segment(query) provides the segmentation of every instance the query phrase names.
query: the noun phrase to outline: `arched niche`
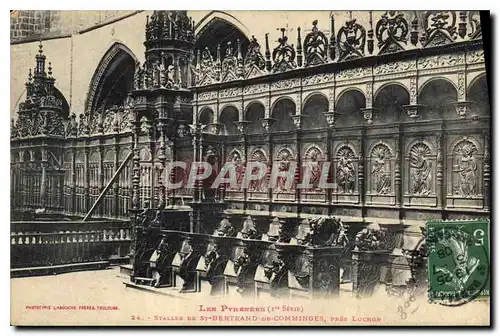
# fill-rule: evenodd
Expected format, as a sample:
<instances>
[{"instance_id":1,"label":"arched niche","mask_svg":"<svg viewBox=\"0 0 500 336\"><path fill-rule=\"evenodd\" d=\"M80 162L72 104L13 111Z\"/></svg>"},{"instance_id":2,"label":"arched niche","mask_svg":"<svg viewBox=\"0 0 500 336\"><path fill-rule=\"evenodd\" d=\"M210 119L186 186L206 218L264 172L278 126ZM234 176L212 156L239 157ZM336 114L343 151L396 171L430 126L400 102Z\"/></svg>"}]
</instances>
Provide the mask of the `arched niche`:
<instances>
[{"instance_id":1,"label":"arched niche","mask_svg":"<svg viewBox=\"0 0 500 336\"><path fill-rule=\"evenodd\" d=\"M475 114L482 116L490 116L490 104L488 88L486 74L481 75L472 82L469 88L468 95L468 100L474 102L474 108Z\"/></svg>"},{"instance_id":2,"label":"arched niche","mask_svg":"<svg viewBox=\"0 0 500 336\"><path fill-rule=\"evenodd\" d=\"M366 106L366 100L364 95L361 91L354 89L347 89L341 93L337 101L336 106L336 111L341 114L336 117L335 126L359 126L363 125L365 121L364 119L363 112L359 110Z\"/></svg>"},{"instance_id":3,"label":"arched niche","mask_svg":"<svg viewBox=\"0 0 500 336\"><path fill-rule=\"evenodd\" d=\"M97 110L105 110L115 105L120 106L124 105L127 95L133 88L133 78L137 59L133 53L124 45L120 43L116 43L110 47L101 60L91 80L85 106L85 110L91 113Z\"/></svg>"},{"instance_id":4,"label":"arched niche","mask_svg":"<svg viewBox=\"0 0 500 336\"><path fill-rule=\"evenodd\" d=\"M324 114L324 113L328 111L328 99L324 95L320 94L313 94L305 101L302 114L306 117L303 118L303 129L308 130L326 128L328 127L328 123Z\"/></svg>"},{"instance_id":5,"label":"arched niche","mask_svg":"<svg viewBox=\"0 0 500 336\"><path fill-rule=\"evenodd\" d=\"M272 109L271 118L275 119L271 129L274 132L282 132L291 131L296 129L292 116L295 115L296 107L295 103L291 99L287 98L284 98L277 101L274 105Z\"/></svg>"},{"instance_id":6,"label":"arched niche","mask_svg":"<svg viewBox=\"0 0 500 336\"><path fill-rule=\"evenodd\" d=\"M219 122L224 125L224 134L227 135L238 134L238 129L236 123L239 119L239 113L237 109L233 106L226 106L222 111L219 118Z\"/></svg>"},{"instance_id":7,"label":"arched niche","mask_svg":"<svg viewBox=\"0 0 500 336\"><path fill-rule=\"evenodd\" d=\"M246 134L259 134L263 133L262 122L261 124L261 119L263 119L265 115L265 109L263 105L259 102L252 102L247 108L245 115L245 120L249 122L247 127Z\"/></svg>"},{"instance_id":8,"label":"arched niche","mask_svg":"<svg viewBox=\"0 0 500 336\"><path fill-rule=\"evenodd\" d=\"M425 107L420 113L420 120L426 120L448 118L453 119L458 117L451 103L457 102L457 91L454 85L446 79L439 78L437 79L433 79L424 84L419 95L419 104L423 104Z\"/></svg>"},{"instance_id":9,"label":"arched niche","mask_svg":"<svg viewBox=\"0 0 500 336\"><path fill-rule=\"evenodd\" d=\"M404 105L409 105L410 99L409 93L405 87L399 84L389 84L382 87L375 95L373 106L377 111L378 115L373 119L373 124L383 124L409 120L409 118L402 107Z\"/></svg>"},{"instance_id":10,"label":"arched niche","mask_svg":"<svg viewBox=\"0 0 500 336\"><path fill-rule=\"evenodd\" d=\"M210 108L206 107L204 108L203 108L199 115L198 123L201 125L201 129L206 132L208 131L210 126L208 126L214 122L214 113L212 109Z\"/></svg>"},{"instance_id":11,"label":"arched niche","mask_svg":"<svg viewBox=\"0 0 500 336\"><path fill-rule=\"evenodd\" d=\"M215 59L216 53L216 47L219 43L221 47L221 55L225 55L228 41L234 42L235 47L238 39L240 40L243 55L246 54L249 45L248 30L238 19L226 13L218 11L212 11L199 21L195 28L195 35L196 40L195 45L195 50L204 50L207 46Z\"/></svg>"}]
</instances>

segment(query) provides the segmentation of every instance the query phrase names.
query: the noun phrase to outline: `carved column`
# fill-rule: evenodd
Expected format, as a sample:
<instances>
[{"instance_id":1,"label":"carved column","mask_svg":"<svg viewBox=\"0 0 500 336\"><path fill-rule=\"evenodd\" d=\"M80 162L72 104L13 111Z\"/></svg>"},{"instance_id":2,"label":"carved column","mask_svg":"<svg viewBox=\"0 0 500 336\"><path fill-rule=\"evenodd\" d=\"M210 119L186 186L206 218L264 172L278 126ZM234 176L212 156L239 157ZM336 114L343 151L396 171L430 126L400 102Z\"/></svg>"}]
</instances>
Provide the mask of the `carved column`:
<instances>
[{"instance_id":1,"label":"carved column","mask_svg":"<svg viewBox=\"0 0 500 336\"><path fill-rule=\"evenodd\" d=\"M133 160L132 183L132 209L136 210L140 209L140 173L141 171L139 150L140 152L139 143L139 136L141 128L141 121L135 121L132 123L133 131Z\"/></svg>"},{"instance_id":2,"label":"carved column","mask_svg":"<svg viewBox=\"0 0 500 336\"><path fill-rule=\"evenodd\" d=\"M483 161L484 159L483 167L484 189L483 193L484 203L484 210L489 211L490 209L490 177L491 179L490 172L490 136L488 132L485 132L484 137L484 156Z\"/></svg>"},{"instance_id":3,"label":"carved column","mask_svg":"<svg viewBox=\"0 0 500 336\"><path fill-rule=\"evenodd\" d=\"M113 185L113 198L114 196L113 212L112 214L116 217L123 215L119 213L119 205L120 199L119 195L120 185L120 181L121 177L119 176L116 181ZM114 136L114 156L113 175L118 169L120 164L119 160L119 156L120 148L119 146L120 138L117 132ZM124 174L123 172L120 174Z\"/></svg>"},{"instance_id":4,"label":"carved column","mask_svg":"<svg viewBox=\"0 0 500 336\"><path fill-rule=\"evenodd\" d=\"M373 107L373 81L371 81L366 83L366 107L361 109L368 124L372 124L374 117L375 119L374 113L375 115L376 111Z\"/></svg>"},{"instance_id":5,"label":"carved column","mask_svg":"<svg viewBox=\"0 0 500 336\"><path fill-rule=\"evenodd\" d=\"M150 150L151 154L150 159L150 172L149 170L150 178L150 203L152 208L157 207L156 190L155 171L154 173L155 168L156 146L156 126L155 120L148 120L149 126L148 133L150 141L149 146L150 144Z\"/></svg>"},{"instance_id":6,"label":"carved column","mask_svg":"<svg viewBox=\"0 0 500 336\"><path fill-rule=\"evenodd\" d=\"M47 175L46 177L47 172L46 172L48 164L47 159L47 149L43 147L41 149L42 158L41 167L40 194L40 197L39 201L40 207L44 208L47 204L46 199L46 193Z\"/></svg>"},{"instance_id":7,"label":"carved column","mask_svg":"<svg viewBox=\"0 0 500 336\"><path fill-rule=\"evenodd\" d=\"M438 208L442 208L444 204L444 198L445 192L443 189L443 179L444 175L443 170L444 163L443 146L443 141L444 135L442 130L440 130L436 137L437 146L436 165L436 184L437 206Z\"/></svg>"},{"instance_id":8,"label":"carved column","mask_svg":"<svg viewBox=\"0 0 500 336\"><path fill-rule=\"evenodd\" d=\"M460 70L458 73L458 88L457 92L458 96L457 102L454 104L457 115L462 119L465 119L470 111L473 102L467 101L467 97L466 88L467 87L466 80L466 75L465 70Z\"/></svg>"},{"instance_id":9,"label":"carved column","mask_svg":"<svg viewBox=\"0 0 500 336\"><path fill-rule=\"evenodd\" d=\"M409 94L410 94L409 100L410 104L408 105L403 105L402 107L408 115L408 116L414 120L418 119L420 115L420 111L424 108L424 105L422 105L418 104L418 76L414 76L410 78L410 90Z\"/></svg>"},{"instance_id":10,"label":"carved column","mask_svg":"<svg viewBox=\"0 0 500 336\"><path fill-rule=\"evenodd\" d=\"M358 169L358 190L360 197L360 204L363 206L362 211L362 217L364 218L366 214L365 202L366 196L365 174L366 153L365 155L366 149L366 145L365 140L366 134L366 130L363 128L361 132L361 136L359 142L359 146Z\"/></svg>"},{"instance_id":11,"label":"carved column","mask_svg":"<svg viewBox=\"0 0 500 336\"><path fill-rule=\"evenodd\" d=\"M98 196L103 191L104 187L104 159L103 142L102 144L103 139L104 138L100 137L100 143L98 149L99 164L98 169L98 180L99 178L98 185L98 191L99 189ZM104 206L105 202L101 202L97 209L96 208L96 213L101 215L105 213L105 208Z\"/></svg>"},{"instance_id":12,"label":"carved column","mask_svg":"<svg viewBox=\"0 0 500 336\"><path fill-rule=\"evenodd\" d=\"M395 191L394 189L395 195L395 203L396 207L400 207L402 198L401 187L401 169L402 165L401 161L403 156L401 154L402 150L401 145L401 133L398 133L395 139L395 162L394 177ZM401 129L398 130L401 132Z\"/></svg>"},{"instance_id":13,"label":"carved column","mask_svg":"<svg viewBox=\"0 0 500 336\"><path fill-rule=\"evenodd\" d=\"M329 103L329 108L327 112L324 112L327 122L330 127L330 128L334 126L336 118L341 114L335 111L335 87L330 87L329 90L329 99L328 97Z\"/></svg>"},{"instance_id":14,"label":"carved column","mask_svg":"<svg viewBox=\"0 0 500 336\"><path fill-rule=\"evenodd\" d=\"M237 123L238 131L242 134L243 138L243 156L241 159L241 163L244 167L242 173L243 174L247 173L246 172L246 168L248 157L248 150L247 137L246 133L248 126L251 122L243 120ZM241 189L243 193L244 205L244 210L248 209L247 208L247 199L248 189L241 186Z\"/></svg>"},{"instance_id":15,"label":"carved column","mask_svg":"<svg viewBox=\"0 0 500 336\"><path fill-rule=\"evenodd\" d=\"M160 163L160 168L158 174L158 188L159 192L158 207L160 209L164 209L166 205L166 188L165 181L164 177L166 172L166 154L165 149L166 151L165 134L165 123L164 119L158 119L158 127L160 135L159 138L159 148L158 159Z\"/></svg>"},{"instance_id":16,"label":"carved column","mask_svg":"<svg viewBox=\"0 0 500 336\"><path fill-rule=\"evenodd\" d=\"M84 183L84 209L89 209L90 205L90 193L89 195L90 189L90 179L89 158L89 150L88 146L87 139L86 140L84 151L84 164L85 168L84 175L85 182Z\"/></svg>"},{"instance_id":17,"label":"carved column","mask_svg":"<svg viewBox=\"0 0 500 336\"><path fill-rule=\"evenodd\" d=\"M70 188L71 192L71 205L70 209L71 213L76 213L77 208L76 205L76 187L77 183L76 178L77 177L76 172L76 142L75 138L72 139L71 148L72 146L71 151L72 152L71 159L71 184Z\"/></svg>"}]
</instances>

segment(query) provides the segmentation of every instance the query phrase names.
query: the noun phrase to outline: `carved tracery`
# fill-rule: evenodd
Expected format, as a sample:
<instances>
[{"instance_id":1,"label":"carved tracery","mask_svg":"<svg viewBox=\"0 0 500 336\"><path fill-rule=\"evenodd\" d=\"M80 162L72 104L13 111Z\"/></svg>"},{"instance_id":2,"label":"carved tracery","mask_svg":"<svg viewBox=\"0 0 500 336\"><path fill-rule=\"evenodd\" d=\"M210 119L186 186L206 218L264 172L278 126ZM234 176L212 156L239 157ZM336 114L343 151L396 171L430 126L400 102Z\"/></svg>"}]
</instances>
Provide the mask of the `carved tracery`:
<instances>
[{"instance_id":1,"label":"carved tracery","mask_svg":"<svg viewBox=\"0 0 500 336\"><path fill-rule=\"evenodd\" d=\"M450 43L454 41L457 33L456 28L456 15L455 11L430 11L425 14L424 26L426 37L424 47L429 47L441 45Z\"/></svg>"},{"instance_id":2,"label":"carved tracery","mask_svg":"<svg viewBox=\"0 0 500 336\"><path fill-rule=\"evenodd\" d=\"M282 36L278 40L279 45L273 50L272 57L274 63L272 68L272 72L282 72L296 68L295 58L296 54L295 50L293 46L288 44L288 38L285 34L285 28L281 28Z\"/></svg>"},{"instance_id":3,"label":"carved tracery","mask_svg":"<svg viewBox=\"0 0 500 336\"><path fill-rule=\"evenodd\" d=\"M314 19L312 31L305 37L304 44L305 66L313 66L323 64L327 61L327 52L328 40L324 33L317 29L317 25L318 21Z\"/></svg>"},{"instance_id":4,"label":"carved tracery","mask_svg":"<svg viewBox=\"0 0 500 336\"><path fill-rule=\"evenodd\" d=\"M265 60L263 56L260 51L260 45L257 41L253 35L248 46L248 50L244 59L244 77L247 78L258 76L264 73L265 67Z\"/></svg>"},{"instance_id":5,"label":"carved tracery","mask_svg":"<svg viewBox=\"0 0 500 336\"><path fill-rule=\"evenodd\" d=\"M407 21L405 18L403 13L396 11L386 11L376 25L376 36L378 41L378 45L380 49L379 54L391 53L400 51L405 49L402 45L407 43L407 37L409 30L409 26Z\"/></svg>"},{"instance_id":6,"label":"carved tracery","mask_svg":"<svg viewBox=\"0 0 500 336\"><path fill-rule=\"evenodd\" d=\"M340 53L339 57L339 61L352 59L364 56L364 51L366 39L366 32L365 28L355 21L357 19L352 19L347 21L345 25L341 27L337 35L337 45Z\"/></svg>"}]
</instances>

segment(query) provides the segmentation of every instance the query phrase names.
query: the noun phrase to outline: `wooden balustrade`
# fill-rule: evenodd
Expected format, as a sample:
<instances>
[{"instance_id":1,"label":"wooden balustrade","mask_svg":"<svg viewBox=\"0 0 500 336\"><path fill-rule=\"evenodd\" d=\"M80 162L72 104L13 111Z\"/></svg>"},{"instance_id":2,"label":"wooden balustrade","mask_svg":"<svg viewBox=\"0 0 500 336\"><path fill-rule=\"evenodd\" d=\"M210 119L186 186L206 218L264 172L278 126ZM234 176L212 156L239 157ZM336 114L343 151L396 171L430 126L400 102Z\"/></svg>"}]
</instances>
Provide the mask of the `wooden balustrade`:
<instances>
[{"instance_id":1,"label":"wooden balustrade","mask_svg":"<svg viewBox=\"0 0 500 336\"><path fill-rule=\"evenodd\" d=\"M94 222L82 224L81 222L13 222L11 236L11 269L47 266L126 259L130 251L131 237L131 230L127 223Z\"/></svg>"}]
</instances>

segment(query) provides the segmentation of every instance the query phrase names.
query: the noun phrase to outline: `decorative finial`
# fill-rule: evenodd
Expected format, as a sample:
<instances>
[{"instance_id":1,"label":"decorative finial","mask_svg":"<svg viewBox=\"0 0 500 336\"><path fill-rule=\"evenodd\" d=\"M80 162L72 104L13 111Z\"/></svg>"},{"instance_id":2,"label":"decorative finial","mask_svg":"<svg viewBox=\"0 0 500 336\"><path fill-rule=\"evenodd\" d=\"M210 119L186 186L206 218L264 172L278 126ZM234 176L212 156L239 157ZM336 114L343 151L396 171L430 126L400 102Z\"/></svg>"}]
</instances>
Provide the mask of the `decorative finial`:
<instances>
[{"instance_id":1,"label":"decorative finial","mask_svg":"<svg viewBox=\"0 0 500 336\"><path fill-rule=\"evenodd\" d=\"M30 67L29 72L29 74L28 79L30 83L32 80L32 72Z\"/></svg>"},{"instance_id":2,"label":"decorative finial","mask_svg":"<svg viewBox=\"0 0 500 336\"><path fill-rule=\"evenodd\" d=\"M42 39L40 39L39 42L39 54L43 54L43 50Z\"/></svg>"},{"instance_id":3,"label":"decorative finial","mask_svg":"<svg viewBox=\"0 0 500 336\"><path fill-rule=\"evenodd\" d=\"M49 62L48 67L48 75L51 76L52 76L52 71L51 62Z\"/></svg>"}]
</instances>

